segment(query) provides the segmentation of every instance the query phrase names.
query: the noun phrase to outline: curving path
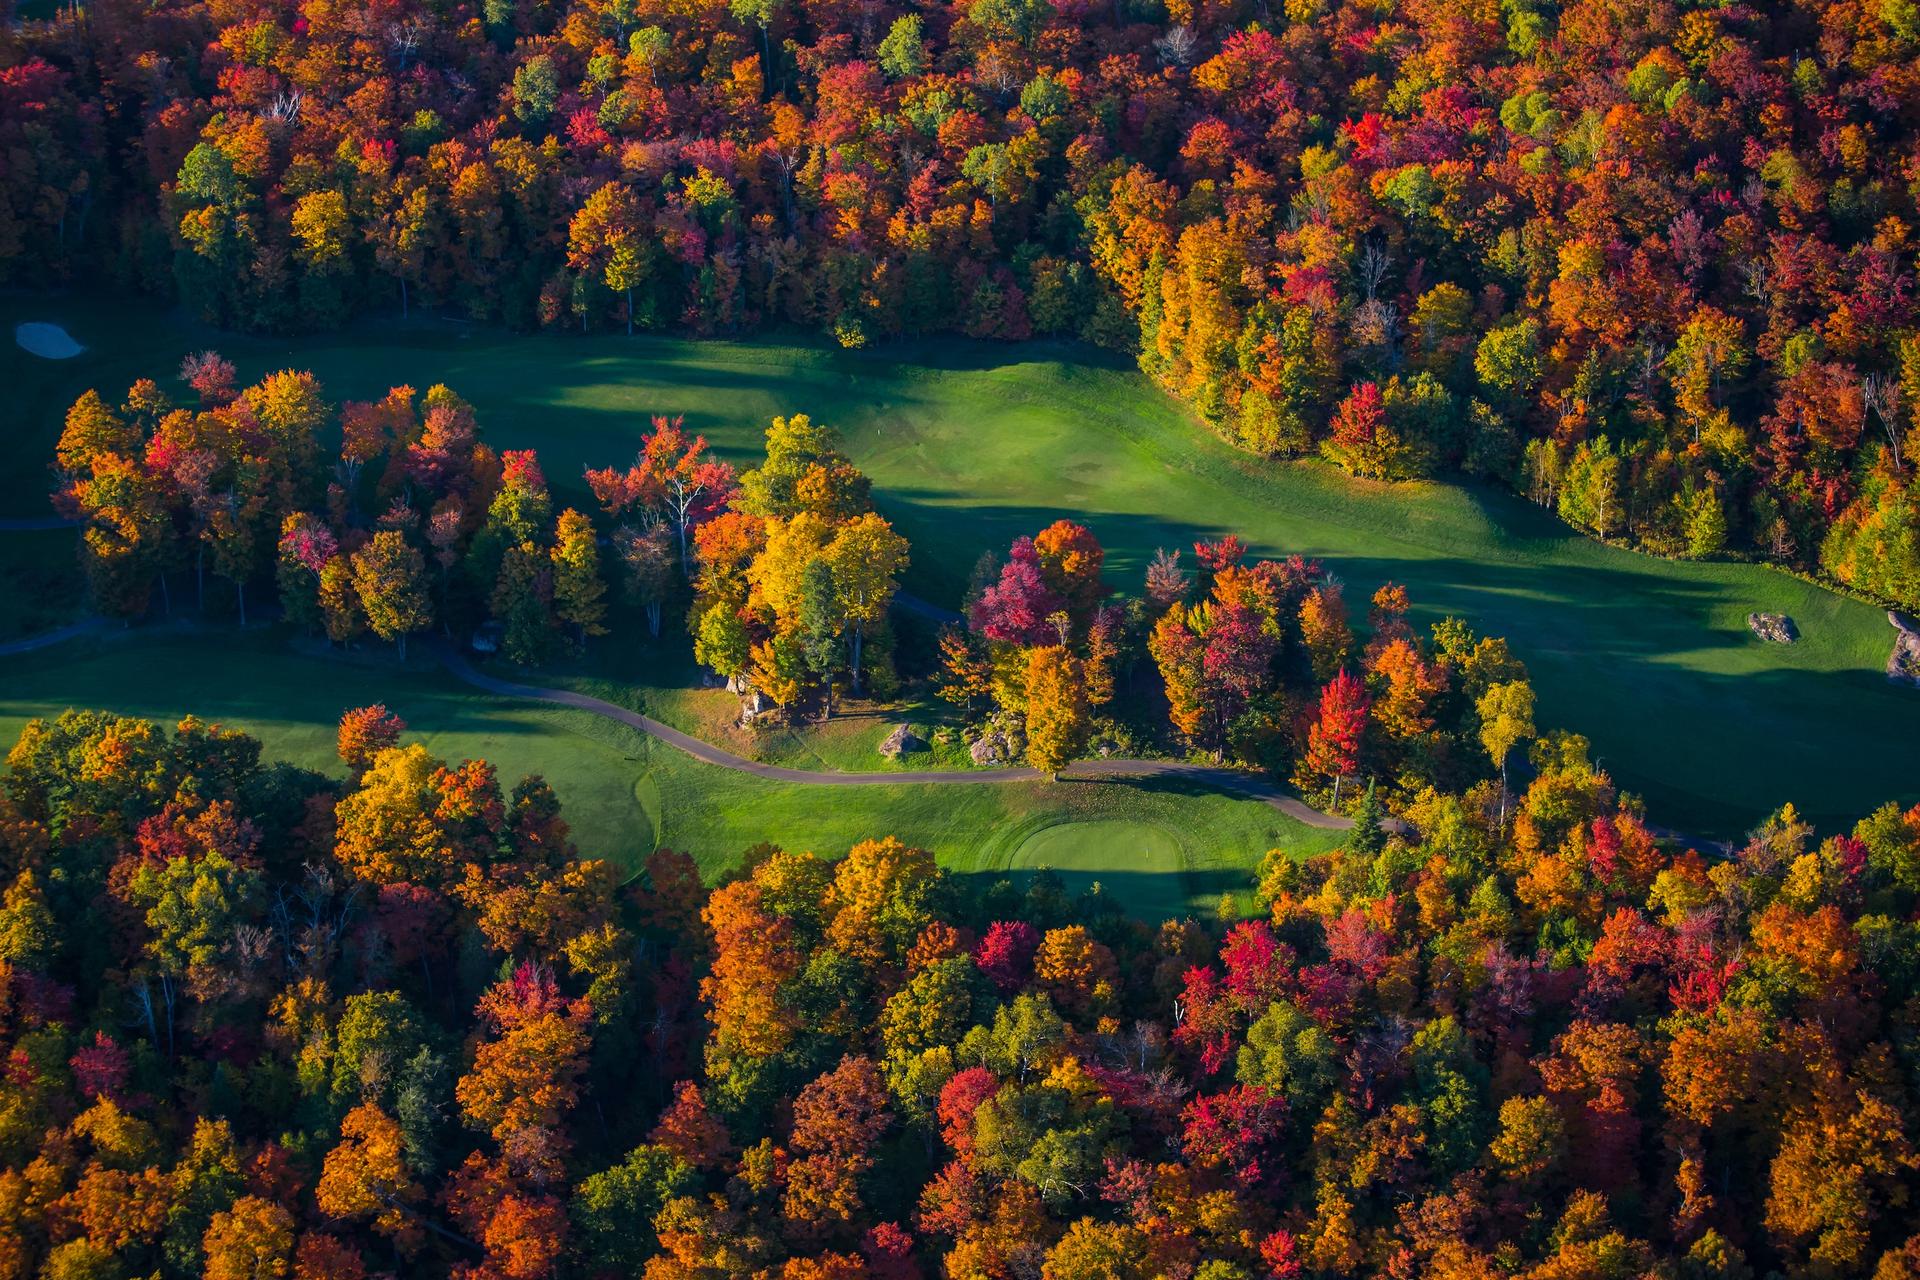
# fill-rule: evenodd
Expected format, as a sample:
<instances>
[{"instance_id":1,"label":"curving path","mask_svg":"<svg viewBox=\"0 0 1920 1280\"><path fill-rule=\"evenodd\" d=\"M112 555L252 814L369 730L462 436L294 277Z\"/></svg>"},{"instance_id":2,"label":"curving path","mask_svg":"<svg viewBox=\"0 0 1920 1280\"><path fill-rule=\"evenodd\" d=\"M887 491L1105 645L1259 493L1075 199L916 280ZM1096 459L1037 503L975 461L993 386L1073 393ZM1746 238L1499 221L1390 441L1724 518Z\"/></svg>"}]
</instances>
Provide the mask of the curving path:
<instances>
[{"instance_id":1,"label":"curving path","mask_svg":"<svg viewBox=\"0 0 1920 1280\"><path fill-rule=\"evenodd\" d=\"M68 625L0 644L0 657L14 656L39 650L102 629L106 624L99 618L87 618Z\"/></svg>"},{"instance_id":2,"label":"curving path","mask_svg":"<svg viewBox=\"0 0 1920 1280\"><path fill-rule=\"evenodd\" d=\"M442 662L455 677L492 694L547 702L590 712L636 729L705 763L770 780L811 785L953 784L1034 781L1046 776L1031 767L966 770L909 770L886 772L846 772L802 770L767 764L742 757L630 709L575 691L513 683L479 671L460 653L444 643L434 647ZM1107 759L1078 761L1061 771L1064 776L1080 778L1140 778L1163 777L1189 779L1259 800L1296 821L1318 829L1343 830L1352 827L1351 819L1321 812L1254 775L1226 768L1157 760Z\"/></svg>"}]
</instances>

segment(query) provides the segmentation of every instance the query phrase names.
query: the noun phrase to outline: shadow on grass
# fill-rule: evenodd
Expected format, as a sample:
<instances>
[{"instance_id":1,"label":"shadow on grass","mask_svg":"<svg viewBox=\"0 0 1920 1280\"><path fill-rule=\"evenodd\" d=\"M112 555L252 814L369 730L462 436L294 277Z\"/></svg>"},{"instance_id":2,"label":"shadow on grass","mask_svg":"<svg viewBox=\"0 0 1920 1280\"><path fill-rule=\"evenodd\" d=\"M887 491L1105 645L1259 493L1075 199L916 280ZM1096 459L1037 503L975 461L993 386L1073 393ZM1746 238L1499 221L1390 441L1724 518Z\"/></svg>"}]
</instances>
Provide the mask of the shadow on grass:
<instances>
[{"instance_id":1,"label":"shadow on grass","mask_svg":"<svg viewBox=\"0 0 1920 1280\"><path fill-rule=\"evenodd\" d=\"M1255 885L1251 871L1240 869L1210 869L1161 872L1132 872L1123 870L1092 872L1043 867L1000 871L979 871L959 873L969 880L1005 880L1023 892L1040 874L1052 875L1069 895L1077 897L1098 889L1101 895L1113 899L1128 914L1147 923L1186 917L1212 916L1221 895L1244 893Z\"/></svg>"}]
</instances>

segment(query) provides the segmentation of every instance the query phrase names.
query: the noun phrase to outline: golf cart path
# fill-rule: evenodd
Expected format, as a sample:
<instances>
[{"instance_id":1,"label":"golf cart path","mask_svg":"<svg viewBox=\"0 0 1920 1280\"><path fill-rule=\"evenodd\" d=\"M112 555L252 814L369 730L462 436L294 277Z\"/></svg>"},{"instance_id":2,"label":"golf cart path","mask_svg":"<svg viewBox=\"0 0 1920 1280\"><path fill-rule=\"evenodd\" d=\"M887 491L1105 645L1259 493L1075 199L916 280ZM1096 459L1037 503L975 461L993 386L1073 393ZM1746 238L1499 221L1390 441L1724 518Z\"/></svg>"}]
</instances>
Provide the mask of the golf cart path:
<instances>
[{"instance_id":1,"label":"golf cart path","mask_svg":"<svg viewBox=\"0 0 1920 1280\"><path fill-rule=\"evenodd\" d=\"M87 618L64 626L0 644L0 657L20 655L46 648L103 629L103 620L96 618Z\"/></svg>"},{"instance_id":2,"label":"golf cart path","mask_svg":"<svg viewBox=\"0 0 1920 1280\"><path fill-rule=\"evenodd\" d=\"M932 770L877 772L842 772L793 769L750 760L624 707L574 691L514 683L485 674L444 643L435 648L447 670L464 682L497 695L537 700L590 712L636 729L683 752L701 762L774 781L814 785L952 784L1033 781L1046 777L1040 770L1027 767L969 770ZM1298 822L1320 829L1343 830L1353 826L1349 818L1322 813L1258 777L1232 769L1158 760L1107 759L1079 761L1061 770L1063 776L1078 778L1184 778L1257 799Z\"/></svg>"}]
</instances>

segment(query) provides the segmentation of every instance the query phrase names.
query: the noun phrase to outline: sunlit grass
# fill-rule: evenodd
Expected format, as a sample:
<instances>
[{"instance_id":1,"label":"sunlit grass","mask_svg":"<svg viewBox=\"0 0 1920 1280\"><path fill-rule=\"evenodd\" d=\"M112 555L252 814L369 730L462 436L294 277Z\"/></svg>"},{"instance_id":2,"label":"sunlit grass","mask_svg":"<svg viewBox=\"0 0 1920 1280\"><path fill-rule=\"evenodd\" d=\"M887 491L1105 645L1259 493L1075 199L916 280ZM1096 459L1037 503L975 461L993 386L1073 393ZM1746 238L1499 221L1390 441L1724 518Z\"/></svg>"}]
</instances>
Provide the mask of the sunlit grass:
<instances>
[{"instance_id":1,"label":"sunlit grass","mask_svg":"<svg viewBox=\"0 0 1920 1280\"><path fill-rule=\"evenodd\" d=\"M535 772L553 785L582 852L634 870L658 844L689 852L710 877L735 864L745 849L764 841L836 857L860 840L891 834L933 851L943 864L965 873L1006 871L1025 830L1089 820L1164 828L1179 823L1196 833L1191 867L1136 860L1117 844L1101 878L1124 902L1148 914L1190 898L1202 910L1229 880L1239 886L1269 847L1305 852L1328 848L1333 836L1305 828L1257 801L1207 792L1121 782L999 783L932 786L819 787L770 782L699 763L624 726L590 713L480 693L426 665L402 668L384 653L336 659L292 651L279 634L168 630L108 635L9 661L0 689L0 742L11 744L28 718L55 715L70 706L95 706L171 724L190 712L259 736L269 758L339 777L345 772L335 755L334 725L345 708L381 701L407 721L410 736L444 759L484 758L494 763L504 790Z\"/></svg>"}]
</instances>

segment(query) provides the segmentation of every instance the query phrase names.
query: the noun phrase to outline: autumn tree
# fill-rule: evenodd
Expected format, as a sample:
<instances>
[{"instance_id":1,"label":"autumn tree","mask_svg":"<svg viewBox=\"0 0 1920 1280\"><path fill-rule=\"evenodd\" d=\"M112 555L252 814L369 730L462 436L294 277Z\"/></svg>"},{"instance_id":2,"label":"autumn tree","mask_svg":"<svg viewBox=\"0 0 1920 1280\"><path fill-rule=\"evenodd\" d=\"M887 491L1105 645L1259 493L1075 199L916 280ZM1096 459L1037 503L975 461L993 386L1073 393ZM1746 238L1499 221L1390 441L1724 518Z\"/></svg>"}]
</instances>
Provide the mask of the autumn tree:
<instances>
[{"instance_id":1,"label":"autumn tree","mask_svg":"<svg viewBox=\"0 0 1920 1280\"><path fill-rule=\"evenodd\" d=\"M398 531L389 530L378 532L351 560L353 583L370 628L383 639L398 643L401 660L405 660L407 635L429 628L433 621L430 590L424 558Z\"/></svg>"},{"instance_id":2,"label":"autumn tree","mask_svg":"<svg viewBox=\"0 0 1920 1280\"><path fill-rule=\"evenodd\" d=\"M556 525L554 545L551 552L554 612L559 621L574 628L576 643L583 643L588 636L605 635L605 585L601 577L596 537L590 521L577 510L562 511Z\"/></svg>"},{"instance_id":3,"label":"autumn tree","mask_svg":"<svg viewBox=\"0 0 1920 1280\"><path fill-rule=\"evenodd\" d=\"M1028 762L1057 781L1060 769L1084 752L1089 731L1083 663L1063 646L1053 645L1030 649L1026 661L1026 724Z\"/></svg>"}]
</instances>

